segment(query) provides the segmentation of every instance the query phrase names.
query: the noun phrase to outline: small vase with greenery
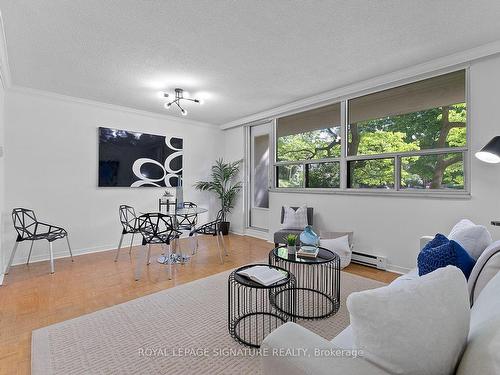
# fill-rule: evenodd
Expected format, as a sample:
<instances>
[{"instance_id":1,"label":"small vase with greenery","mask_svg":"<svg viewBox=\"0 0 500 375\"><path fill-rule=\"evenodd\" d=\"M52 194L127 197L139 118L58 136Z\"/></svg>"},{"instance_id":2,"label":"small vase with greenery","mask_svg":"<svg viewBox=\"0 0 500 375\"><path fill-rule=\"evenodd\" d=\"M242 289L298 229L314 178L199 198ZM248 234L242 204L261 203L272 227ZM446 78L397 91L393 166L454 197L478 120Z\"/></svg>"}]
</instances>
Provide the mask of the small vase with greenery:
<instances>
[{"instance_id":1,"label":"small vase with greenery","mask_svg":"<svg viewBox=\"0 0 500 375\"><path fill-rule=\"evenodd\" d=\"M297 235L292 234L288 234L284 239L287 245L287 247L289 254L293 254L296 252L297 238L298 238Z\"/></svg>"},{"instance_id":2,"label":"small vase with greenery","mask_svg":"<svg viewBox=\"0 0 500 375\"><path fill-rule=\"evenodd\" d=\"M222 220L221 229L223 234L227 235L229 231L229 223L227 220L227 215L234 207L238 193L242 190L242 185L241 181L234 181L237 177L239 173L242 160L240 160L233 162L226 162L221 158L216 160L215 164L211 168L211 172L210 181L197 181L194 186L197 190L204 191L209 191L215 193L220 202L222 213Z\"/></svg>"}]
</instances>

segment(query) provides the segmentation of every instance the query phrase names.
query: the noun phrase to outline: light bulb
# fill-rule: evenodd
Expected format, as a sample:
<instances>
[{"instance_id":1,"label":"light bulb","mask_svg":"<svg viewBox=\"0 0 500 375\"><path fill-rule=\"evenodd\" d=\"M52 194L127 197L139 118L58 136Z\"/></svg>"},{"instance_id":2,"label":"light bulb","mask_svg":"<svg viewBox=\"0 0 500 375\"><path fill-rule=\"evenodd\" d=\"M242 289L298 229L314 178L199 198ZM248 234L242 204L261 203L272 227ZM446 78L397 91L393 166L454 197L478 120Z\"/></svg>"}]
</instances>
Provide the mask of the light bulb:
<instances>
[{"instance_id":1,"label":"light bulb","mask_svg":"<svg viewBox=\"0 0 500 375\"><path fill-rule=\"evenodd\" d=\"M166 109L169 109L171 105L171 103L165 103L164 106Z\"/></svg>"},{"instance_id":2,"label":"light bulb","mask_svg":"<svg viewBox=\"0 0 500 375\"><path fill-rule=\"evenodd\" d=\"M184 109L182 109L181 112L182 115L185 116L187 115L187 111Z\"/></svg>"}]
</instances>

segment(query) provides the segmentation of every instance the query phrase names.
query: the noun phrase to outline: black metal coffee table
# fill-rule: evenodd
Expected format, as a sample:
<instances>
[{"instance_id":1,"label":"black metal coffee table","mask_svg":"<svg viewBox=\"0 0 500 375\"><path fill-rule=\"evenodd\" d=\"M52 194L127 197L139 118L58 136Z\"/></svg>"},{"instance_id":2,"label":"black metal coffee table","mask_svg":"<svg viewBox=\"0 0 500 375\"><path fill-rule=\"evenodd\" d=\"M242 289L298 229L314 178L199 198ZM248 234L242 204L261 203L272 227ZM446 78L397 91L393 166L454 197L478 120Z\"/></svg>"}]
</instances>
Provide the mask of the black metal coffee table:
<instances>
[{"instance_id":1,"label":"black metal coffee table","mask_svg":"<svg viewBox=\"0 0 500 375\"><path fill-rule=\"evenodd\" d=\"M289 254L287 247L279 247L272 250L269 254L269 265L278 266L288 270L296 277L296 283L293 288L294 294L295 305L292 310L286 312L293 317L303 319L323 319L336 313L340 307L340 257L332 251L323 248L319 248L319 252L317 258L310 258L300 257L295 254Z\"/></svg>"},{"instance_id":2,"label":"black metal coffee table","mask_svg":"<svg viewBox=\"0 0 500 375\"><path fill-rule=\"evenodd\" d=\"M295 283L295 276L285 269L267 264L251 264L239 268L230 274L228 280L228 329L231 336L244 345L258 348L266 336L275 329L293 318L289 313L294 311L293 294ZM254 266L265 266L277 269L286 274L286 278L269 286L265 286L237 273L242 270Z\"/></svg>"}]
</instances>

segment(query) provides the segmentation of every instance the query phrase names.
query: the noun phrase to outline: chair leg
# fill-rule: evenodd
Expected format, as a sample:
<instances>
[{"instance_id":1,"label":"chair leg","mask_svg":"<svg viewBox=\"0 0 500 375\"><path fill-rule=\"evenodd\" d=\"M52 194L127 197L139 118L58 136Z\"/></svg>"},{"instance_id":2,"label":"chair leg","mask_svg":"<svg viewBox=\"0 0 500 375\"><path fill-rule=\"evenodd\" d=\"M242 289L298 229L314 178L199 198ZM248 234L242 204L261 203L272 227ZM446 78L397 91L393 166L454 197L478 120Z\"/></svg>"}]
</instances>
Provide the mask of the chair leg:
<instances>
[{"instance_id":1,"label":"chair leg","mask_svg":"<svg viewBox=\"0 0 500 375\"><path fill-rule=\"evenodd\" d=\"M173 279L172 278L172 258L171 260L172 253L171 244L169 244L167 245L168 251L168 259L167 257L169 264L169 280Z\"/></svg>"},{"instance_id":2,"label":"chair leg","mask_svg":"<svg viewBox=\"0 0 500 375\"><path fill-rule=\"evenodd\" d=\"M32 242L31 240L31 244L29 253L26 264L27 265L29 264L30 258L31 256L34 243L34 239Z\"/></svg>"},{"instance_id":3,"label":"chair leg","mask_svg":"<svg viewBox=\"0 0 500 375\"><path fill-rule=\"evenodd\" d=\"M136 233L132 233L132 237L131 239L129 251L129 255L131 254L133 242L135 234Z\"/></svg>"},{"instance_id":4,"label":"chair leg","mask_svg":"<svg viewBox=\"0 0 500 375\"><path fill-rule=\"evenodd\" d=\"M20 242L16 241L13 248L9 262L5 271L6 276L8 274L14 258L16 251L18 247L19 243Z\"/></svg>"},{"instance_id":5,"label":"chair leg","mask_svg":"<svg viewBox=\"0 0 500 375\"><path fill-rule=\"evenodd\" d=\"M51 242L49 242L49 250L50 262L51 272L49 273L53 274L55 272L54 265L53 247L53 243Z\"/></svg>"},{"instance_id":6,"label":"chair leg","mask_svg":"<svg viewBox=\"0 0 500 375\"><path fill-rule=\"evenodd\" d=\"M147 263L145 264L149 265L150 264L151 250L151 244L149 244L148 246L147 259Z\"/></svg>"},{"instance_id":7,"label":"chair leg","mask_svg":"<svg viewBox=\"0 0 500 375\"><path fill-rule=\"evenodd\" d=\"M139 281L141 277L142 273L144 258L144 257L146 253L145 245L142 246L142 251L139 252L137 256L136 266L135 271L135 281Z\"/></svg>"},{"instance_id":8,"label":"chair leg","mask_svg":"<svg viewBox=\"0 0 500 375\"><path fill-rule=\"evenodd\" d=\"M225 244L224 236L221 231L220 233L219 231L220 234L223 250L225 254L225 256L228 256L228 252Z\"/></svg>"},{"instance_id":9,"label":"chair leg","mask_svg":"<svg viewBox=\"0 0 500 375\"><path fill-rule=\"evenodd\" d=\"M120 239L116 254L115 259L114 261L117 262L121 246L123 241L124 235L124 233L122 233Z\"/></svg>"},{"instance_id":10,"label":"chair leg","mask_svg":"<svg viewBox=\"0 0 500 375\"><path fill-rule=\"evenodd\" d=\"M74 262L71 246L69 241L69 237L67 234L66 238L68 247L70 253L71 261Z\"/></svg>"},{"instance_id":11,"label":"chair leg","mask_svg":"<svg viewBox=\"0 0 500 375\"><path fill-rule=\"evenodd\" d=\"M196 240L194 236L191 236L190 239L192 250L192 255L195 255L196 253Z\"/></svg>"},{"instance_id":12,"label":"chair leg","mask_svg":"<svg viewBox=\"0 0 500 375\"><path fill-rule=\"evenodd\" d=\"M224 263L221 250L220 241L219 237L220 236L216 235L217 243L218 250L221 263L222 264Z\"/></svg>"}]
</instances>

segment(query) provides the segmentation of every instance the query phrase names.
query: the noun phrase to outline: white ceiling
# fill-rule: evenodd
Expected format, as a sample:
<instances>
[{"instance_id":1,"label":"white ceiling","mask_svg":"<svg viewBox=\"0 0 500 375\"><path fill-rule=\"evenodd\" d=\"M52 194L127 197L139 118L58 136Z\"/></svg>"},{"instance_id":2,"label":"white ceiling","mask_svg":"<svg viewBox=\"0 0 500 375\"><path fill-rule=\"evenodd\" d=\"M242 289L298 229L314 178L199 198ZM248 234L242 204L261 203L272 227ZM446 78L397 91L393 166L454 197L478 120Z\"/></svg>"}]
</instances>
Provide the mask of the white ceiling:
<instances>
[{"instance_id":1,"label":"white ceiling","mask_svg":"<svg viewBox=\"0 0 500 375\"><path fill-rule=\"evenodd\" d=\"M157 93L162 89L170 90L179 86L193 94L205 92L206 98L204 106L188 105L188 118L214 124L223 124L245 116L336 88L500 39L500 0L346 0L342 1L301 0L175 0L0 0L0 7L4 22L9 62L13 84L88 99L166 114L180 115L176 109L165 110Z\"/></svg>"}]
</instances>

